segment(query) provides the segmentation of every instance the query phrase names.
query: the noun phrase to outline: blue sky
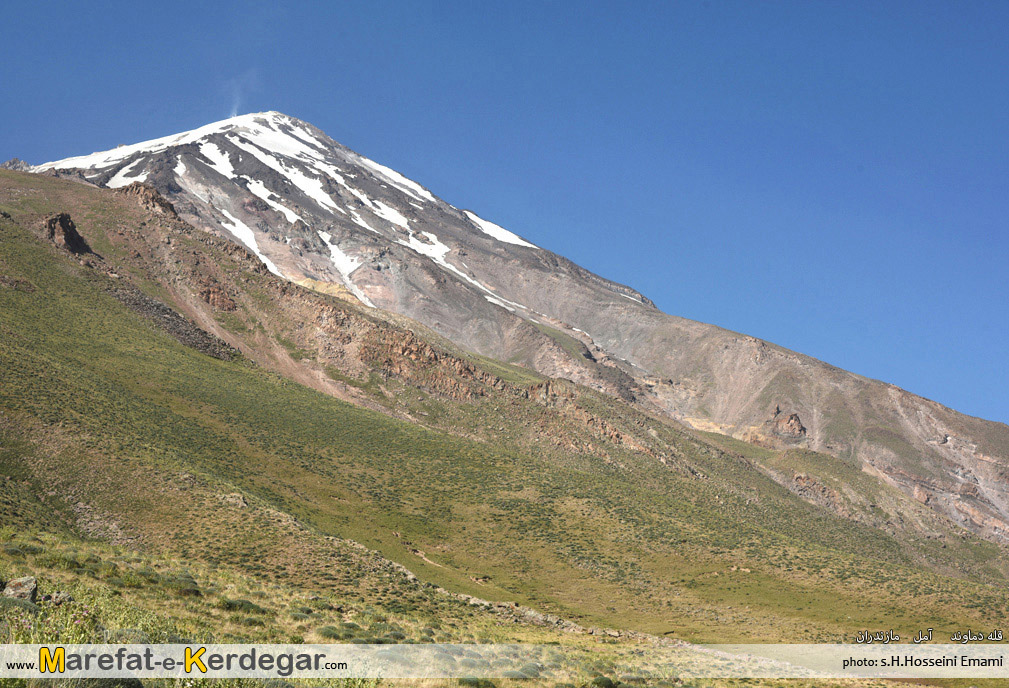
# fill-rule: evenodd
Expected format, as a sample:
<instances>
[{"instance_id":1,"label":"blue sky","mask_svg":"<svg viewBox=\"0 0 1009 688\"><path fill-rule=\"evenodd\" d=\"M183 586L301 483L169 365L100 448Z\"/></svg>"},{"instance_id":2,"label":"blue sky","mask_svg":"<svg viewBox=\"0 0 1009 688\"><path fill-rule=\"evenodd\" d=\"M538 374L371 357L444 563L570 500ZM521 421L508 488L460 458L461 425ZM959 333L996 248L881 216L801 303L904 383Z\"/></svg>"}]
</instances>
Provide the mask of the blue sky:
<instances>
[{"instance_id":1,"label":"blue sky","mask_svg":"<svg viewBox=\"0 0 1009 688\"><path fill-rule=\"evenodd\" d=\"M278 110L311 122L342 143L417 180L456 206L469 208L607 277L635 286L669 312L758 336L868 376L883 379L973 415L1009 422L1009 231L1009 3L1001 2L511 2L211 3L4 3L5 36L0 46L0 158L18 156L36 163L174 133L241 112Z\"/></svg>"}]
</instances>

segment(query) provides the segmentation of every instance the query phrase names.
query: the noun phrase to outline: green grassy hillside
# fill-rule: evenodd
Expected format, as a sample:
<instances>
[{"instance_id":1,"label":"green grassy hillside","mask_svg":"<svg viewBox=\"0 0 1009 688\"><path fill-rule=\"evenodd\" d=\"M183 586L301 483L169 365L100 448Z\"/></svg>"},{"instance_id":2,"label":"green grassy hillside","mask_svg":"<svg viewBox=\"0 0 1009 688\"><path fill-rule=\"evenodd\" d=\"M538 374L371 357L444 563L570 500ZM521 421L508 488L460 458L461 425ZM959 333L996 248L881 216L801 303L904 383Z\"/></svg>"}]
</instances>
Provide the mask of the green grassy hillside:
<instances>
[{"instance_id":1,"label":"green grassy hillside","mask_svg":"<svg viewBox=\"0 0 1009 688\"><path fill-rule=\"evenodd\" d=\"M5 173L0 205L14 220L0 219L0 473L8 478L1 505L9 552L2 561L8 569L44 570L53 576L91 577L88 565L66 567L41 553L25 554L22 545L40 540L46 554L96 540L116 545L94 562L95 575L126 596L151 591L146 607L157 611L165 579L182 573L166 569L154 583L138 583L131 556L186 563L191 576L228 596L250 596L255 586L315 594L360 614L401 615L400 627L420 630L435 615L457 619L457 637L476 638L495 624L485 619L467 630L468 610L445 612L422 584L404 587L402 575L350 540L409 568L424 582L491 600L514 601L591 626L631 629L699 641L840 640L863 628L938 629L995 625L1006 613L1004 551L935 521L928 532L849 517L799 497L772 474L826 459L768 454L698 436L587 390L574 390L578 412L538 411L519 395L448 396L410 372L372 377L348 365L331 376L372 381L372 394L386 398L386 411L363 408L294 381L247 357L222 360L185 346L112 294L125 279L87 266L37 237L31 228L41 214L61 210L71 198L79 229L106 260L130 258L108 236L120 226L142 232L115 194L52 179ZM269 614L245 614L264 637L317 637L319 627L292 622L288 607L273 605ZM273 278L225 252L220 259L246 289L264 295L263 314L273 307ZM634 430L641 442L611 442L598 435L598 419ZM205 631L231 633L243 623L224 607L206 620ZM133 282L168 301L176 287L138 269ZM479 371L532 383L507 367L470 358ZM902 497L873 482L882 495L868 500L883 512ZM275 320L259 320L259 337L276 339ZM179 620L183 633L197 630L195 612ZM848 467L831 468L860 490ZM185 604L219 604L218 595ZM256 331L240 308L241 327ZM321 626L343 623L330 613ZM203 262L219 260L209 248Z\"/></svg>"}]
</instances>

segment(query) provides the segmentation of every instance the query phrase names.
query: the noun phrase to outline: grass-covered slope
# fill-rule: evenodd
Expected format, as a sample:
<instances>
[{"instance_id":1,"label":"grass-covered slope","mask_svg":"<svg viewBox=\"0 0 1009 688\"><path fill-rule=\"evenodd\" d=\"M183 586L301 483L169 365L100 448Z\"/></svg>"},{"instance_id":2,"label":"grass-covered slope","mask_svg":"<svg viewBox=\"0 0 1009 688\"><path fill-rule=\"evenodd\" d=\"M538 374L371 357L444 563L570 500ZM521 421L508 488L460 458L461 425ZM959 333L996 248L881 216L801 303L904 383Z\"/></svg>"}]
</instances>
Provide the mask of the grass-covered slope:
<instances>
[{"instance_id":1,"label":"grass-covered slope","mask_svg":"<svg viewBox=\"0 0 1009 688\"><path fill-rule=\"evenodd\" d=\"M353 541L411 569L421 580L488 599L518 602L580 622L706 641L840 639L864 627L915 629L991 625L1006 612L1004 552L936 521L928 532L847 517L776 483L775 466L705 440L602 395L462 354L337 300L279 283L240 251L197 232L155 228L153 217L124 195L44 177L0 173L0 251L0 473L8 477L1 507L14 550L38 537L57 551L90 537L116 544L109 584L136 579L125 562L134 553L243 579L234 596L255 585L319 595L361 613L414 615L399 625L422 629L425 614L455 618L464 627L468 616L402 573ZM189 298L195 274L212 275L238 305L215 316L230 326L215 330L247 354L226 361L181 343L154 320L116 297L128 281L215 329ZM99 257L85 257L89 265L37 237L36 225L45 214L67 210ZM317 637L318 628L278 620L291 609L275 605L272 614L256 616L266 637ZM37 554L5 558L8 568L50 566ZM879 508L901 511L904 497L888 491ZM320 319L356 323L357 330L326 329ZM306 386L319 373L345 387ZM239 623L219 614L223 634ZM334 398L342 390L355 404Z\"/></svg>"}]
</instances>

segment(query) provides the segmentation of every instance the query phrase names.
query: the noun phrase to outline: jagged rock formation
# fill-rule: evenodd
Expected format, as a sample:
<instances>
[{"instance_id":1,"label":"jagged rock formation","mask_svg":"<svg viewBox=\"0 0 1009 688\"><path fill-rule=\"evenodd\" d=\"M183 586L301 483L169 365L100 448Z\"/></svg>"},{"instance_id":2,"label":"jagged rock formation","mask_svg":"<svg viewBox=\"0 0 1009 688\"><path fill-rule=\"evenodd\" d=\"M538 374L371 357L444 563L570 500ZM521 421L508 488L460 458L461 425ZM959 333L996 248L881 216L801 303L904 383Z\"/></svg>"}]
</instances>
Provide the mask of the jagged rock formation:
<instances>
[{"instance_id":1,"label":"jagged rock formation","mask_svg":"<svg viewBox=\"0 0 1009 688\"><path fill-rule=\"evenodd\" d=\"M7 169L17 171L31 171L32 166L26 162L16 157L0 164L0 169Z\"/></svg>"},{"instance_id":2,"label":"jagged rock formation","mask_svg":"<svg viewBox=\"0 0 1009 688\"><path fill-rule=\"evenodd\" d=\"M58 247L75 254L90 253L91 249L78 232L76 226L68 213L60 213L49 217L43 223L43 231L46 239Z\"/></svg>"}]
</instances>

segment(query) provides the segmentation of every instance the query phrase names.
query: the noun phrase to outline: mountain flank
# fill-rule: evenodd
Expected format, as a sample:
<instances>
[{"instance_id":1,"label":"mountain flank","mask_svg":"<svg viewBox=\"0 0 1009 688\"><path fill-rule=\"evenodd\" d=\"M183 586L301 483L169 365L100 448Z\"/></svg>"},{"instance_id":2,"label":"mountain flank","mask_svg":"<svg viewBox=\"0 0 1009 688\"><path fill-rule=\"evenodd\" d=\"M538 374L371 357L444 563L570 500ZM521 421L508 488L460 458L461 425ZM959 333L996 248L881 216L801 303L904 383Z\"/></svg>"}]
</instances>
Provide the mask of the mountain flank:
<instances>
[{"instance_id":1,"label":"mountain flank","mask_svg":"<svg viewBox=\"0 0 1009 688\"><path fill-rule=\"evenodd\" d=\"M351 295L366 308L403 315L468 353L523 367L547 377L567 379L692 426L779 449L796 446L856 461L862 470L913 497L967 529L999 542L1009 534L1009 500L1003 487L1009 475L1009 426L962 415L937 403L748 336L662 313L641 293L598 276L471 211L456 208L417 183L342 146L313 125L274 111L239 116L179 134L32 167L34 172L64 176L118 189L140 182L158 191L185 222L247 248L272 273L290 282L337 295Z\"/></svg>"},{"instance_id":2,"label":"mountain flank","mask_svg":"<svg viewBox=\"0 0 1009 688\"><path fill-rule=\"evenodd\" d=\"M491 618L456 594L536 610L586 629L606 627L631 642L630 631L690 640L845 639L857 629L882 625L991 626L1006 613L1004 548L969 534L929 506L863 471L857 459L819 453L797 444L778 449L690 429L632 400L467 351L425 325L362 303L350 291L322 293L281 278L244 245L171 216L150 194L111 190L45 175L3 171L0 180L0 458L5 546L0 552L0 578L39 577L44 591L66 590L76 599L121 596L180 627L172 633L220 633L232 638L371 638L397 633L412 639L545 638L551 627ZM218 357L177 337L164 322L116 296L122 289L160 304L242 355ZM93 252L79 255L49 241L39 228L63 212ZM170 630L144 616L149 632L163 639ZM105 625L124 609L109 601ZM166 613L181 598L188 610Z\"/></svg>"}]
</instances>

